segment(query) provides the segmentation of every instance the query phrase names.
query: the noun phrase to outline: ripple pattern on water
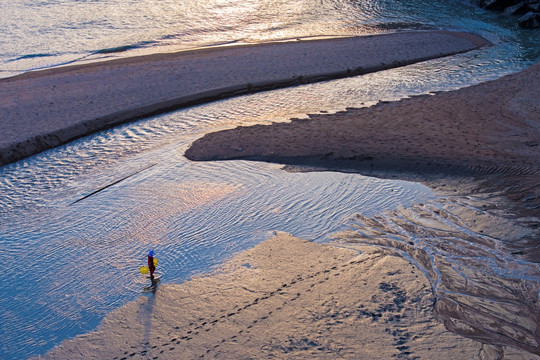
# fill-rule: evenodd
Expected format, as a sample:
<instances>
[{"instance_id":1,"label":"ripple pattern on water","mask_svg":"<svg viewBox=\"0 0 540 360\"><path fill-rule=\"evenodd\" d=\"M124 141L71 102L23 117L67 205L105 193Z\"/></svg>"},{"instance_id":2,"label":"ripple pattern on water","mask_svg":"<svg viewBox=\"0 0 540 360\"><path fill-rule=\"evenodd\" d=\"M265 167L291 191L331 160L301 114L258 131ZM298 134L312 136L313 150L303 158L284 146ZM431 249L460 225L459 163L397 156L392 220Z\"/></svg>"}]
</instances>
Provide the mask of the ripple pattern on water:
<instances>
[{"instance_id":1,"label":"ripple pattern on water","mask_svg":"<svg viewBox=\"0 0 540 360\"><path fill-rule=\"evenodd\" d=\"M59 2L1 2L0 41L0 78L31 69L86 59L106 58L214 45L329 34L365 34L410 29L439 28L472 31L489 39L495 46L470 53L364 76L250 95L194 107L111 129L0 168L0 257L14 266L0 277L6 296L0 297L0 331L3 335L0 357L22 358L41 353L65 339L95 328L105 314L139 295L146 280L136 272L150 246L157 251L164 282L179 282L266 238L273 229L288 231L297 236L323 241L329 234L341 228L355 211L365 219L430 198L432 193L420 185L332 173L286 174L273 165L239 162L193 164L183 160L182 153L196 137L204 133L240 125L274 122L321 112L332 112L425 93L449 90L496 78L521 69L539 58L540 37L515 30L514 21L445 1L344 1L191 1L129 2L115 0L84 2L68 0ZM482 287L482 262L515 287L519 278L528 290L516 290L518 294L529 294L534 280L524 276L538 270L504 257L504 244L453 227L437 241L401 221L396 228L405 227L409 233L388 231L385 246L400 247L410 234L420 254L432 252L427 261L412 250L401 252L436 272L429 273L441 298L452 298L453 285L442 275L452 271ZM472 249L479 255L463 266L461 246ZM460 287L452 299L462 304L472 296ZM456 265L445 262L439 255L446 254ZM99 189L104 189L78 202L74 202ZM444 222L435 216L437 226ZM485 303L475 300L480 309Z\"/></svg>"},{"instance_id":2,"label":"ripple pattern on water","mask_svg":"<svg viewBox=\"0 0 540 360\"><path fill-rule=\"evenodd\" d=\"M322 241L345 222L352 209L369 215L432 196L428 189L420 185L367 178L358 175L333 173L292 174L281 171L277 166L242 161L198 164L185 161L164 163L150 167L113 186L75 203L86 191L75 187L53 191L56 199L49 199L47 205L30 213L12 214L8 222L0 225L0 251L4 259L13 265L11 271L2 274L3 287L9 288L10 297L0 299L0 313L12 329L5 332L6 353L16 353L15 346L29 353L43 352L59 339L93 329L105 314L139 294L146 280L136 271L144 262L147 249L155 249L159 261L158 270L166 281L183 281L190 275L220 263L228 257L265 239L274 230L283 230L305 238ZM79 185L83 188L96 185L104 176Z\"/></svg>"},{"instance_id":3,"label":"ripple pattern on water","mask_svg":"<svg viewBox=\"0 0 540 360\"><path fill-rule=\"evenodd\" d=\"M524 46L519 52L530 62L539 57L540 35L533 32L523 32L515 26L515 19L468 6L459 1L438 1L434 0L401 2L392 0L359 1L341 0L264 0L225 1L221 0L183 1L164 0L159 2L149 0L133 1L108 0L104 1L85 1L67 0L58 2L34 3L22 1L0 3L0 32L4 35L0 40L0 77L7 77L24 71L80 62L100 60L115 57L190 49L199 47L329 35L354 35L420 29L456 29L490 33L506 39L510 47Z\"/></svg>"}]
</instances>

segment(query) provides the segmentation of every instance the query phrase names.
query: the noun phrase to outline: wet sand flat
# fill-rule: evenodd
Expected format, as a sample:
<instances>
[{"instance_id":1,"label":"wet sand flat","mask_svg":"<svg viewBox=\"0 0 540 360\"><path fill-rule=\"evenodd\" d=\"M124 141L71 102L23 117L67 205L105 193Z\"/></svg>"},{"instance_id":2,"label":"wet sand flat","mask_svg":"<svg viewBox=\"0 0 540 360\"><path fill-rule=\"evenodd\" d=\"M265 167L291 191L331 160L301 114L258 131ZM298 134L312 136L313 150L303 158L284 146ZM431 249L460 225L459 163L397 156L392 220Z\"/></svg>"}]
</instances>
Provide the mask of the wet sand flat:
<instances>
[{"instance_id":1,"label":"wet sand flat","mask_svg":"<svg viewBox=\"0 0 540 360\"><path fill-rule=\"evenodd\" d=\"M175 53L151 55L30 72L19 76L0 80L0 125L2 132L0 139L0 165L15 161L99 130L132 120L186 106L240 94L328 79L351 76L472 50L488 44L484 39L474 35L456 32L426 31L358 37L336 38L269 43L246 46L228 46Z\"/></svg>"},{"instance_id":2,"label":"wet sand flat","mask_svg":"<svg viewBox=\"0 0 540 360\"><path fill-rule=\"evenodd\" d=\"M479 359L486 353L481 344L449 332L434 317L432 307L434 299L429 283L419 270L403 259L366 247L362 252L309 242L284 233L279 233L273 237L227 262L210 275L195 278L181 285L169 285L158 288L154 295L142 297L107 316L96 331L64 342L42 358L47 359L83 358L88 359L256 359L268 358L289 359L385 359L396 358Z\"/></svg>"},{"instance_id":3,"label":"wet sand flat","mask_svg":"<svg viewBox=\"0 0 540 360\"><path fill-rule=\"evenodd\" d=\"M537 90L540 85L540 63L528 69L493 81L454 91L413 97L396 102L384 102L368 108L352 109L334 114L310 115L309 119L293 119L288 123L276 123L269 126L261 125L240 127L208 134L194 142L184 155L192 160L256 159L284 163L302 163L309 162L367 170L371 169L416 171L420 173L432 171L464 172L474 174L537 174L540 169L540 94Z\"/></svg>"}]
</instances>

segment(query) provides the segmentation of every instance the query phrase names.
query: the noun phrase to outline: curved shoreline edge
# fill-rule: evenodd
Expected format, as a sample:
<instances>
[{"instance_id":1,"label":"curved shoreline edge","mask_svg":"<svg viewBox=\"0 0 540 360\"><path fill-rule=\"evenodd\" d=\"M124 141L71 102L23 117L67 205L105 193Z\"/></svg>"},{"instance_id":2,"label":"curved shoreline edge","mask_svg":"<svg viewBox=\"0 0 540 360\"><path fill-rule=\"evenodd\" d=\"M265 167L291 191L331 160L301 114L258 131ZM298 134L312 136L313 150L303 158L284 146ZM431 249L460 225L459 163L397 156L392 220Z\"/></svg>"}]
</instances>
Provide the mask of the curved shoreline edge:
<instances>
[{"instance_id":1,"label":"curved shoreline edge","mask_svg":"<svg viewBox=\"0 0 540 360\"><path fill-rule=\"evenodd\" d=\"M4 131L0 142L0 166L13 162L82 137L120 124L185 107L239 95L303 84L359 75L469 51L490 45L484 38L468 33L443 31L423 31L352 37L294 41L202 49L176 53L158 54L42 70L0 80L0 125Z\"/></svg>"},{"instance_id":2,"label":"curved shoreline edge","mask_svg":"<svg viewBox=\"0 0 540 360\"><path fill-rule=\"evenodd\" d=\"M288 165L359 171L365 174L385 173L389 172L403 174L397 176L431 176L446 175L487 177L493 175L529 179L532 187L540 172L540 93L536 90L540 85L540 62L522 71L494 80L452 91L416 96L393 102L382 102L367 108L352 108L333 114L315 114L306 119L292 119L288 122L238 127L206 134L193 142L185 152L185 157L192 161L235 160L239 159L272 162ZM524 198L526 208L540 217L540 195Z\"/></svg>"},{"instance_id":3,"label":"curved shoreline edge","mask_svg":"<svg viewBox=\"0 0 540 360\"><path fill-rule=\"evenodd\" d=\"M293 119L288 123L239 127L207 134L193 142L184 155L193 161L240 159L272 162L286 165L289 171L344 171L385 178L397 178L425 183L443 197L450 198L453 206L464 199L467 204L458 211L456 218L474 233L489 236L499 242L510 258L540 264L540 92L540 62L522 71L494 80L458 90L414 97L394 102L384 102L368 108L352 109L334 114L311 115L309 119ZM487 358L501 358L504 346L520 348L530 353L525 359L539 358L540 300L540 284L533 280L526 286L519 285L497 287L508 279L503 276L485 276L485 283L462 286L460 276L453 278L450 271L441 272L451 284L471 297L438 299L433 309L450 331L501 348ZM357 234L344 235L363 243L388 244L378 238L387 230L373 218L358 223L361 233L377 234L367 241ZM395 245L413 258L422 263L422 253L415 246ZM481 298L494 299L501 307L484 307L487 303L470 301L476 294ZM409 220L407 229L418 226L422 233L422 223ZM531 270L530 279L538 279L540 274L537 270ZM425 209L420 205L419 219Z\"/></svg>"}]
</instances>

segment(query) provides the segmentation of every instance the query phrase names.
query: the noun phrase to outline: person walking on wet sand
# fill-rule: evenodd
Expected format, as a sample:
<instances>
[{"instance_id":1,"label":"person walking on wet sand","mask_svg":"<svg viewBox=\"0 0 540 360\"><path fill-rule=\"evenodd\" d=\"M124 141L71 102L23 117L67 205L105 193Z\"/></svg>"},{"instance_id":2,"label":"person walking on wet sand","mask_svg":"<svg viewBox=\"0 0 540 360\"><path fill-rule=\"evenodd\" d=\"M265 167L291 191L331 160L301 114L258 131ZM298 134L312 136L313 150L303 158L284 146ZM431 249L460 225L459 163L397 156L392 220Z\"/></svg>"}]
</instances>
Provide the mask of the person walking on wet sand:
<instances>
[{"instance_id":1,"label":"person walking on wet sand","mask_svg":"<svg viewBox=\"0 0 540 360\"><path fill-rule=\"evenodd\" d=\"M152 250L150 250L148 256L148 266L150 274L151 279L155 278L154 277L155 266L154 263L154 251Z\"/></svg>"}]
</instances>

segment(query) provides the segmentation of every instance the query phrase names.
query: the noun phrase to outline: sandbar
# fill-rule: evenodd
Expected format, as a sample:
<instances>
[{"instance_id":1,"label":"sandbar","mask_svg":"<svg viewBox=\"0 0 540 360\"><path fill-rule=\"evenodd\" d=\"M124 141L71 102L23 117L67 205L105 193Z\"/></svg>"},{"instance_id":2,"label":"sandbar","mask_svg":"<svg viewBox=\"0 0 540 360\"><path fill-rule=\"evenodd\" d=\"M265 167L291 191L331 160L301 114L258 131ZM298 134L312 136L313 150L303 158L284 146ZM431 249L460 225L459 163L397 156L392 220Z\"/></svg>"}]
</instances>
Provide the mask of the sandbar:
<instances>
[{"instance_id":1,"label":"sandbar","mask_svg":"<svg viewBox=\"0 0 540 360\"><path fill-rule=\"evenodd\" d=\"M10 78L0 79L0 126L2 130L0 141L0 166L101 130L126 122L192 105L232 96L282 87L361 74L469 51L487 45L487 41L478 36L459 32L437 31L420 31L368 36L286 41L243 46L227 46L172 53L143 56L34 71Z\"/></svg>"},{"instance_id":2,"label":"sandbar","mask_svg":"<svg viewBox=\"0 0 540 360\"><path fill-rule=\"evenodd\" d=\"M522 206L532 215L540 216L540 120L540 62L523 71L494 80L454 91L412 97L395 102L383 102L368 108L351 109L333 114L310 115L308 119L293 119L289 122L240 127L207 134L195 141L185 153L186 158L197 161L210 160L244 159L274 162L292 165L308 165L339 169L352 169L369 175L391 171L402 177L406 174L473 176L505 175L506 182L515 181L508 194L516 200L523 200Z\"/></svg>"}]
</instances>

